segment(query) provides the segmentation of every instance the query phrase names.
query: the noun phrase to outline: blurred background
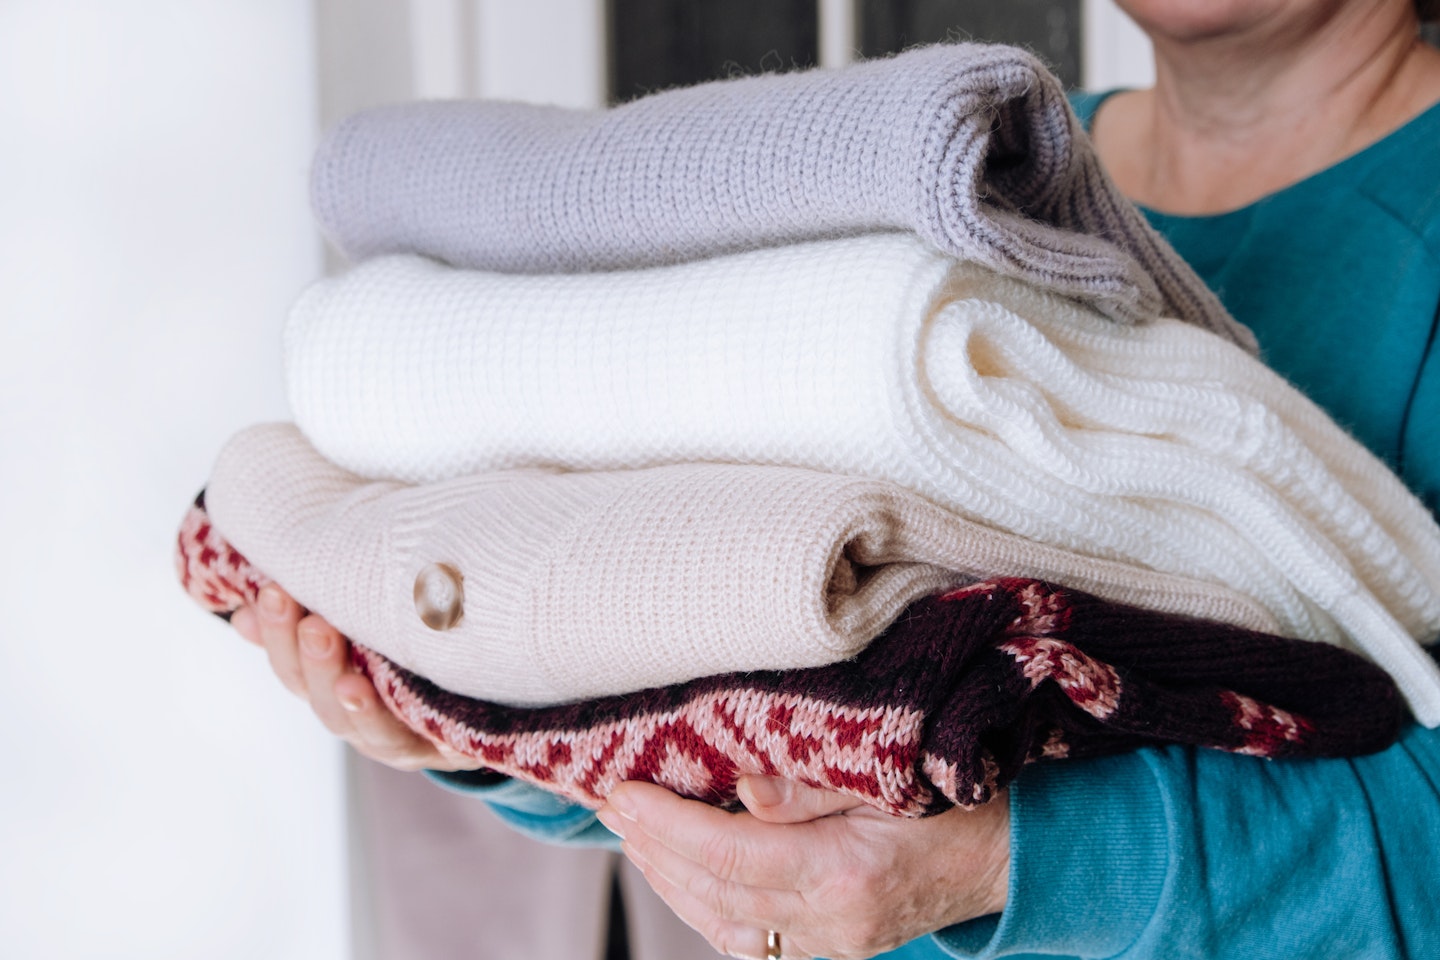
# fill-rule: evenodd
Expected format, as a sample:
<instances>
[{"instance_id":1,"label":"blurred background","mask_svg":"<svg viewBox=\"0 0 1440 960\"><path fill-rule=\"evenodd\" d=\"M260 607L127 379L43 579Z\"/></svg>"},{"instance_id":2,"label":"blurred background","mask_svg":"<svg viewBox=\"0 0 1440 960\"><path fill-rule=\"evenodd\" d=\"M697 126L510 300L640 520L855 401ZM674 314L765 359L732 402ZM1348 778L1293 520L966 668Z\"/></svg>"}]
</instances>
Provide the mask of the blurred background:
<instances>
[{"instance_id":1,"label":"blurred background","mask_svg":"<svg viewBox=\"0 0 1440 960\"><path fill-rule=\"evenodd\" d=\"M375 813L388 801L366 797L385 774L359 766L273 678L262 655L192 606L176 586L171 553L175 527L223 441L243 424L286 417L280 374L279 331L292 298L335 263L309 221L306 175L317 136L344 113L379 101L480 95L591 108L663 87L742 73L842 63L924 42L978 38L1026 44L1070 83L1098 88L1149 83L1147 41L1105 0L526 0L0 0L0 507L0 935L9 960L36 958L332 958L398 955L375 876L377 834L405 837Z\"/></svg>"}]
</instances>

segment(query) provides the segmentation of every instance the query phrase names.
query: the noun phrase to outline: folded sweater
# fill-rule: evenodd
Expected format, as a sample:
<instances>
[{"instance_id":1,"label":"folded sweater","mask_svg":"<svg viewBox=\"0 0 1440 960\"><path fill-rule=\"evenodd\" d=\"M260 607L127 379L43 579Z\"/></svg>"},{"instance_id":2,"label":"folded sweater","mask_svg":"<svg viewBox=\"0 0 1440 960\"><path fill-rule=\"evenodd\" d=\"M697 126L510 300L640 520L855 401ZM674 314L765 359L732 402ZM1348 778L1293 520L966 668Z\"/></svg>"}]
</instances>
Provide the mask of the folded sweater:
<instances>
[{"instance_id":1,"label":"folded sweater","mask_svg":"<svg viewBox=\"0 0 1440 960\"><path fill-rule=\"evenodd\" d=\"M923 48L846 67L740 78L663 92L605 111L579 111L514 103L449 101L393 105L362 112L341 123L322 143L313 166L312 197L317 218L340 249L356 259L391 252L417 252L458 266L512 272L564 272L647 266L802 240L889 230L913 231L938 249L1093 305L1126 322L1175 315L1254 349L1253 336L1230 318L1218 300L1107 178L1054 76L1031 54L1009 46L962 44Z\"/></svg>"},{"instance_id":2,"label":"folded sweater","mask_svg":"<svg viewBox=\"0 0 1440 960\"><path fill-rule=\"evenodd\" d=\"M716 805L736 805L735 782L743 774L773 775L850 795L894 815L915 816L987 802L1030 762L1096 756L1156 745L1183 744L1270 758L1362 755L1393 743L1403 712L1391 677L1347 650L1120 606L1032 579L987 581L917 602L856 659L807 670L730 674L670 687L550 708L512 709L450 694L359 646L353 661L371 677L383 700L411 729L503 773L593 808L625 780L642 779Z\"/></svg>"},{"instance_id":3,"label":"folded sweater","mask_svg":"<svg viewBox=\"0 0 1440 960\"><path fill-rule=\"evenodd\" d=\"M776 775L851 795L893 815L914 816L986 802L1030 761L1099 755L1151 744L1183 743L1266 757L1355 755L1382 749L1394 739L1402 716L1394 682L1379 668L1332 646L1285 639L1191 618L1128 607L1034 580L1000 578L917 601L855 659L809 669L731 673L623 695L543 708L508 707L447 692L362 644L352 644L354 664L370 676L384 703L411 729L496 771L529 782L586 806L598 807L619 782L640 778L712 804L734 805L736 779L746 773ZM223 616L253 597L266 578L214 531L200 506L181 530L178 558L182 580L204 607Z\"/></svg>"},{"instance_id":4,"label":"folded sweater","mask_svg":"<svg viewBox=\"0 0 1440 960\"><path fill-rule=\"evenodd\" d=\"M1068 553L964 520L895 485L792 468L699 464L595 473L499 472L416 487L362 480L325 462L289 424L247 428L228 443L217 460L206 494L208 515L238 551L348 636L452 692L515 705L550 704L647 688L733 671L811 667L852 657L866 647L914 598L995 573L1062 581L1128 604L1270 630L1275 622L1254 602L1216 586ZM458 583L457 622L430 624L417 613L416 584L427 584L436 563L451 571L439 585ZM187 523L191 542L205 543L193 533L205 519L196 515Z\"/></svg>"},{"instance_id":5,"label":"folded sweater","mask_svg":"<svg viewBox=\"0 0 1440 960\"><path fill-rule=\"evenodd\" d=\"M1392 673L1424 722L1440 722L1440 671L1413 639L1431 640L1440 626L1440 527L1397 478L1302 395L1243 351L1192 325L1166 321L1121 327L1068 300L936 253L897 233L797 245L648 270L582 275L524 276L452 270L415 257L380 258L312 288L296 305L287 329L287 380L296 422L322 455L359 475L422 482L515 467L612 470L697 461L786 465L895 483L979 522L1064 549L1241 589L1265 605L1286 635L1353 644Z\"/></svg>"}]
</instances>

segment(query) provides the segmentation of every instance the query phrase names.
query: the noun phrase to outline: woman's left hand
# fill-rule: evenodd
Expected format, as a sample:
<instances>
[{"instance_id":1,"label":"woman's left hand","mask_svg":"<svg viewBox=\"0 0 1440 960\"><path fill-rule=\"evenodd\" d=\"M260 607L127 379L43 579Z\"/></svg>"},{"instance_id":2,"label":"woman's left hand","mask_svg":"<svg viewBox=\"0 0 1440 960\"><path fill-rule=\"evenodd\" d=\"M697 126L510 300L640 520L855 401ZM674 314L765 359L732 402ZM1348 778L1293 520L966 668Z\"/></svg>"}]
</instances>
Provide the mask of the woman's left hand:
<instances>
[{"instance_id":1,"label":"woman's left hand","mask_svg":"<svg viewBox=\"0 0 1440 960\"><path fill-rule=\"evenodd\" d=\"M387 709L370 679L352 667L349 642L331 625L318 615L309 614L275 583L263 587L256 603L238 608L229 621L243 637L266 651L273 672L289 690L306 701L324 726L363 755L398 770L411 771L422 769L463 770L479 768L479 762L416 734Z\"/></svg>"},{"instance_id":2,"label":"woman's left hand","mask_svg":"<svg viewBox=\"0 0 1440 960\"><path fill-rule=\"evenodd\" d=\"M601 820L624 839L622 849L676 914L705 937L718 951L736 957L765 958L768 931L779 931L784 958L867 958L943 927L1004 909L1009 873L1009 811L1006 793L976 810L955 809L917 821L892 817L848 797L769 777L745 777L738 789L747 811L733 814L681 797L653 784L630 782L617 787L600 813Z\"/></svg>"}]
</instances>

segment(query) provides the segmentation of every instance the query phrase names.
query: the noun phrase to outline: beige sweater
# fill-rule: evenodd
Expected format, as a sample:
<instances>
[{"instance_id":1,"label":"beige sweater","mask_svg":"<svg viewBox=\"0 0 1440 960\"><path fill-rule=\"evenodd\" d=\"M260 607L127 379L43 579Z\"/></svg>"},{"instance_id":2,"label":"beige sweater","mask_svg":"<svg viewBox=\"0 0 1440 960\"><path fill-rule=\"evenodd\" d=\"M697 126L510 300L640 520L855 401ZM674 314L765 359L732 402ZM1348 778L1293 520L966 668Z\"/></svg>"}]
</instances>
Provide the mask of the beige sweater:
<instances>
[{"instance_id":1,"label":"beige sweater","mask_svg":"<svg viewBox=\"0 0 1440 960\"><path fill-rule=\"evenodd\" d=\"M1066 552L965 520L893 484L784 467L689 464L629 471L562 473L533 470L490 473L416 487L361 480L321 458L293 426L275 424L244 430L222 450L207 491L207 507L217 527L253 563L346 634L448 690L509 705L539 705L624 692L730 671L816 666L855 655L917 597L969 579L1012 574L1053 580L1124 603L1272 631L1277 624L1258 604L1222 587ZM451 629L432 629L418 616L413 586L419 573L431 563L445 563L463 575L463 618Z\"/></svg>"}]
</instances>

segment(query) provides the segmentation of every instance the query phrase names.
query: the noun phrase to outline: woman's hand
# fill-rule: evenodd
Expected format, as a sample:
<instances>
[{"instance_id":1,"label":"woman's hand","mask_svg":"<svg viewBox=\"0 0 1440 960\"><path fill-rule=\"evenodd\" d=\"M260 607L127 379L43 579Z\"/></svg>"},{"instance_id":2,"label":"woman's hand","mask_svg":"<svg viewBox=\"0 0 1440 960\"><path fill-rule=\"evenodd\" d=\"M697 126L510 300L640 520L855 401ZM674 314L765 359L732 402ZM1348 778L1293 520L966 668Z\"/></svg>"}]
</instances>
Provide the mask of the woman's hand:
<instances>
[{"instance_id":1,"label":"woman's hand","mask_svg":"<svg viewBox=\"0 0 1440 960\"><path fill-rule=\"evenodd\" d=\"M951 924L1001 910L1005 903L1009 872L1009 821L1008 794L972 811L957 809L917 821L894 818L845 796L769 777L746 777L738 787L748 812L731 814L646 783L626 782L612 793L599 818L624 839L622 849L671 908L721 952L738 957L765 958L768 931L779 931L784 958L866 958Z\"/></svg>"},{"instance_id":2,"label":"woman's hand","mask_svg":"<svg viewBox=\"0 0 1440 960\"><path fill-rule=\"evenodd\" d=\"M257 604L240 608L232 615L231 622L244 638L264 648L277 678L292 692L307 701L324 726L368 758L400 770L411 771L426 768L444 770L475 769L480 764L445 747L439 747L410 730L384 706L370 680L351 666L348 641L319 615L306 615L299 605L280 588L272 584L262 588Z\"/></svg>"}]
</instances>

